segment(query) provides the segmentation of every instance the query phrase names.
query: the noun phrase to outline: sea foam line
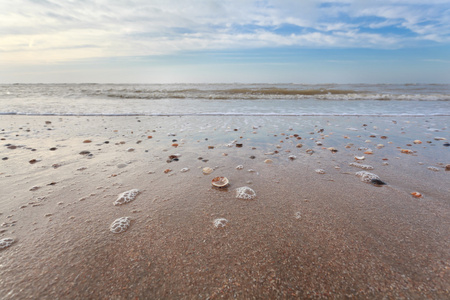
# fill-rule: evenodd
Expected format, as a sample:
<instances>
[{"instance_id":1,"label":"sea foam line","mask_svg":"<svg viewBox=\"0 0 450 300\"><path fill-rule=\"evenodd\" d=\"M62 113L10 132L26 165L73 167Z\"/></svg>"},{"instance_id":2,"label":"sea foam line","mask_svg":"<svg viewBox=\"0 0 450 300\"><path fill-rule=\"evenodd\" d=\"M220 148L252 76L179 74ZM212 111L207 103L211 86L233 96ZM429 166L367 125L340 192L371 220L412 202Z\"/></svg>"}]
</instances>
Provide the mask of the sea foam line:
<instances>
[{"instance_id":1,"label":"sea foam line","mask_svg":"<svg viewBox=\"0 0 450 300\"><path fill-rule=\"evenodd\" d=\"M431 117L450 116L450 113L416 114L359 114L337 113L37 113L15 112L0 112L0 115L36 116L105 116L109 117L138 116L153 116L157 117L161 116L165 117L178 116L283 116L288 117L313 116L334 116L357 117Z\"/></svg>"}]
</instances>

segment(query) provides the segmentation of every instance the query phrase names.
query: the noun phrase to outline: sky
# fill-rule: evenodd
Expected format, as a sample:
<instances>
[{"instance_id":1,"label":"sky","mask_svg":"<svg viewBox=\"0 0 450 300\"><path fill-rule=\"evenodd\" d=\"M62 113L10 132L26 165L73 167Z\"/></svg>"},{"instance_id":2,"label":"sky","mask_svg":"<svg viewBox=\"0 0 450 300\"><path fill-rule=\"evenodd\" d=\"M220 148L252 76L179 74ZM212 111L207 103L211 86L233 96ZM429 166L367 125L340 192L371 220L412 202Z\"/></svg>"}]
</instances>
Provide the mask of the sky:
<instances>
[{"instance_id":1,"label":"sky","mask_svg":"<svg viewBox=\"0 0 450 300\"><path fill-rule=\"evenodd\" d=\"M170 83L174 82L195 83L209 82L278 83L450 83L450 0L444 0L228 0L15 0L0 2L0 83Z\"/></svg>"}]
</instances>

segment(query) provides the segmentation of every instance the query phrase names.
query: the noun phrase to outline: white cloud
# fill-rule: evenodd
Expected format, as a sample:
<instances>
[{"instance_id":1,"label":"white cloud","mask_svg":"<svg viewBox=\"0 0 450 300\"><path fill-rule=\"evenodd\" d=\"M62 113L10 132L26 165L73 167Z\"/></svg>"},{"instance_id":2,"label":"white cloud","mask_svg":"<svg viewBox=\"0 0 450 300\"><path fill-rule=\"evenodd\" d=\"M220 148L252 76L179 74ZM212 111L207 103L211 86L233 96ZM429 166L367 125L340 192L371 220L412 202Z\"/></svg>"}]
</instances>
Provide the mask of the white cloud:
<instances>
[{"instance_id":1,"label":"white cloud","mask_svg":"<svg viewBox=\"0 0 450 300\"><path fill-rule=\"evenodd\" d=\"M0 63L60 61L96 57L134 56L172 53L185 50L224 49L294 46L312 48L316 47L399 48L412 44L434 42L447 44L450 40L450 5L447 0L431 0L424 4L420 1L393 0L365 1L335 0L322 1L310 0L301 1L295 0L231 0L227 1L209 0L178 1L174 0L131 0L111 1L103 0L67 1L45 0L18 0L11 2L0 2L0 54ZM385 29L394 27L408 31L410 35L402 35Z\"/></svg>"}]
</instances>

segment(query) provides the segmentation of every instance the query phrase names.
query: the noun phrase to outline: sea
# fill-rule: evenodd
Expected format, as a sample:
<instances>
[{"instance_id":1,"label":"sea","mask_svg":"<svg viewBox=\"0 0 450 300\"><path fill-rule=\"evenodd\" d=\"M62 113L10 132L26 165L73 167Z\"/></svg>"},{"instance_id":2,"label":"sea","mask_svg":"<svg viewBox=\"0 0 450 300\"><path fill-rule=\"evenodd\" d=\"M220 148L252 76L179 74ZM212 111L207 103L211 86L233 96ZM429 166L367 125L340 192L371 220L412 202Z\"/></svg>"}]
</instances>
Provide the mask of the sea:
<instances>
[{"instance_id":1,"label":"sea","mask_svg":"<svg viewBox=\"0 0 450 300\"><path fill-rule=\"evenodd\" d=\"M194 116L198 115L267 116L409 116L450 116L450 84L273 84L101 84L84 83L80 84L0 84L0 115L107 116Z\"/></svg>"}]
</instances>

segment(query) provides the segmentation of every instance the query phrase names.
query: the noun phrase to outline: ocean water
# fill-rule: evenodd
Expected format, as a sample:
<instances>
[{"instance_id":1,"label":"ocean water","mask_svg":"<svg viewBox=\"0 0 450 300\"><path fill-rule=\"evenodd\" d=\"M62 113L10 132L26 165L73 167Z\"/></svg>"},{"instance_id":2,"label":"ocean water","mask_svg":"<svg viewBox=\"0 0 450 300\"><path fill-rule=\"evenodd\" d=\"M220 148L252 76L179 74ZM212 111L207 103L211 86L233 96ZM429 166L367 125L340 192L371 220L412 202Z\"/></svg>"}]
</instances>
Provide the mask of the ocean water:
<instances>
[{"instance_id":1,"label":"ocean water","mask_svg":"<svg viewBox=\"0 0 450 300\"><path fill-rule=\"evenodd\" d=\"M293 84L7 84L0 86L0 114L37 115L120 115L154 116L211 115L258 115L331 116L349 115L364 116L450 116L450 85L430 84L411 84L399 85L381 84L377 85L359 84L329 84L315 85Z\"/></svg>"}]
</instances>

